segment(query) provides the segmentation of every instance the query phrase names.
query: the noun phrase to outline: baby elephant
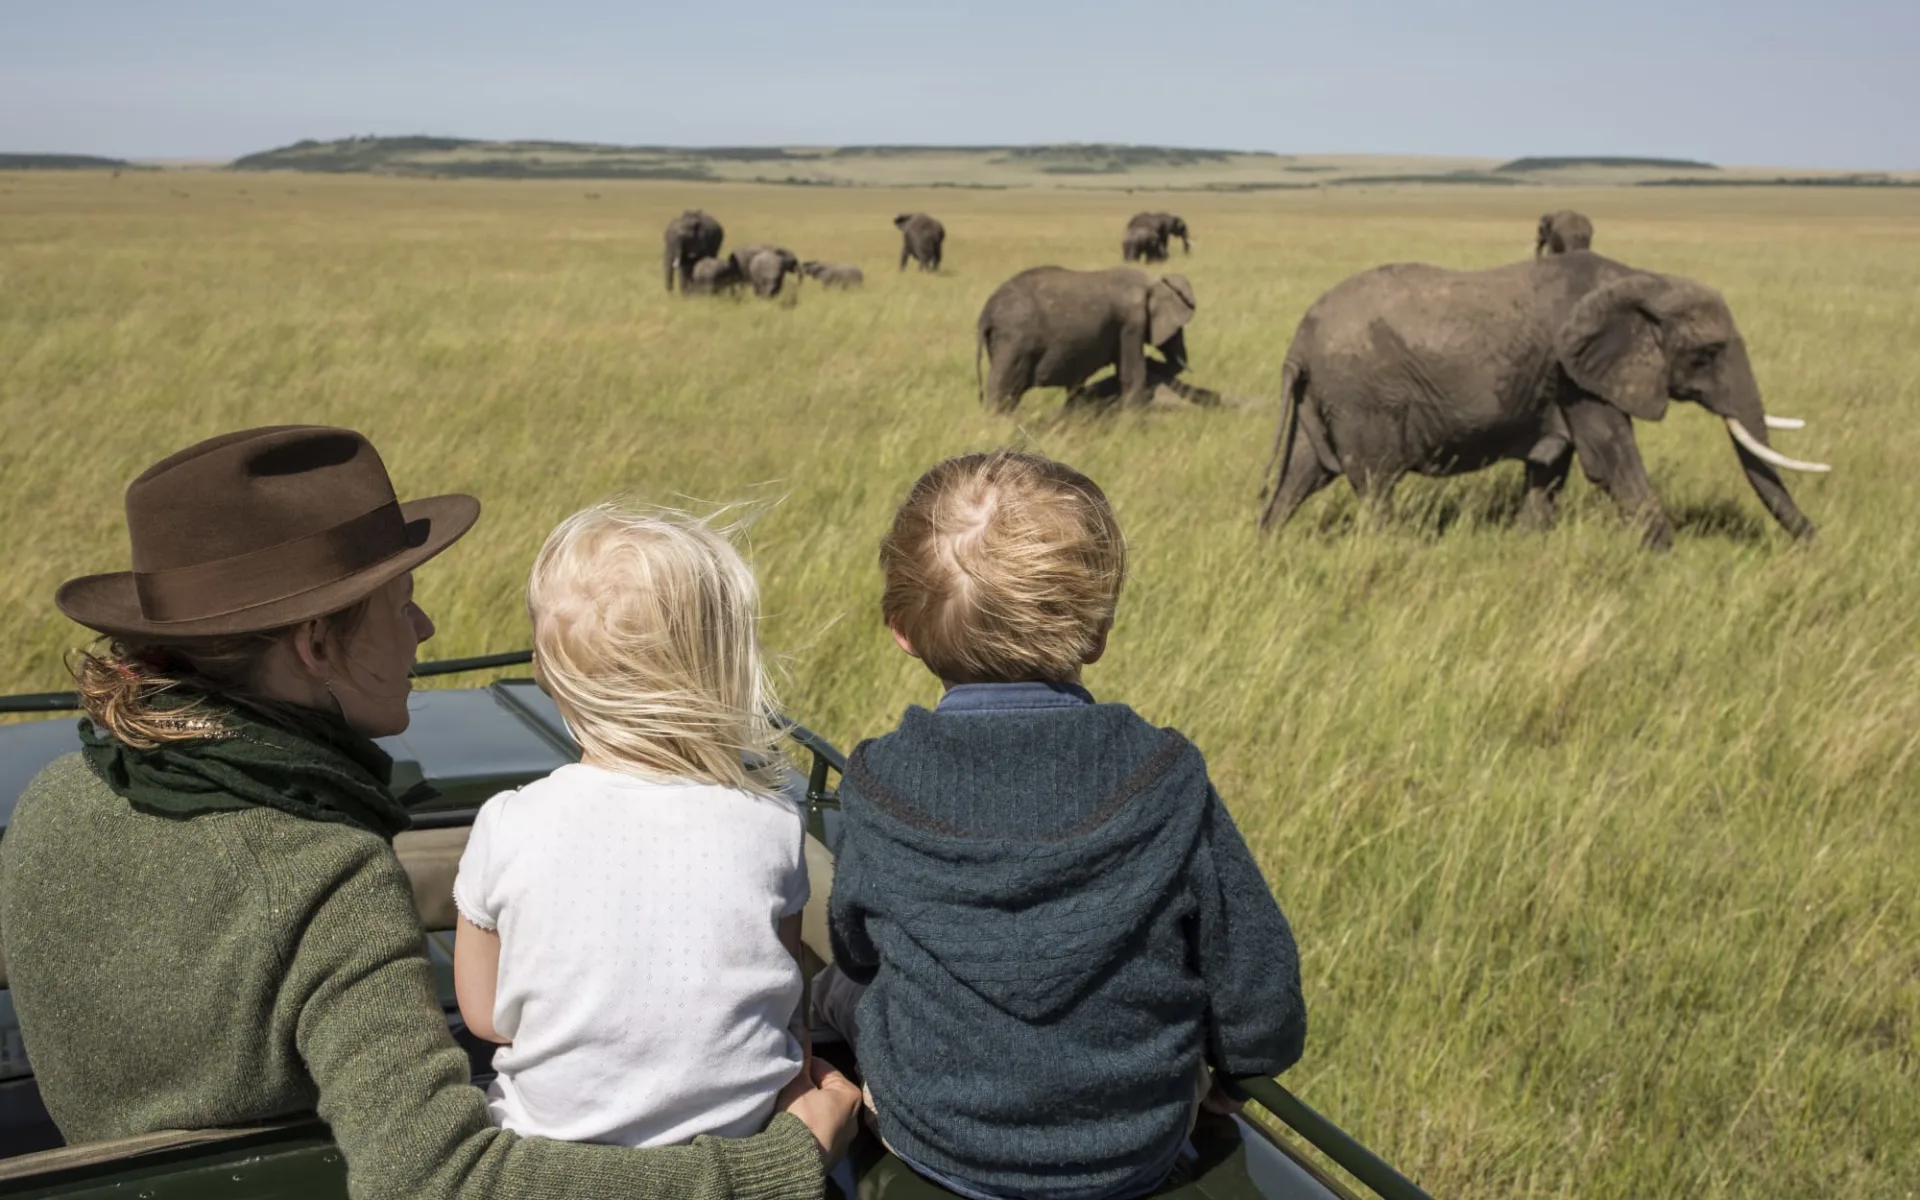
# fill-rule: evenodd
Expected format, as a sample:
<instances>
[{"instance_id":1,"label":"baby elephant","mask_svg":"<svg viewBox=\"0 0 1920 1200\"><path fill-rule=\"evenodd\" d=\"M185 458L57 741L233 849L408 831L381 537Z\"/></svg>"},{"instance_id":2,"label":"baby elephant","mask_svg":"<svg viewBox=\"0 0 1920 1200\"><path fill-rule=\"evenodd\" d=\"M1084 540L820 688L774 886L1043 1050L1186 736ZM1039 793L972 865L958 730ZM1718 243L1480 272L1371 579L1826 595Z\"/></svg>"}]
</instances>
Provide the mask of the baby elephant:
<instances>
[{"instance_id":1,"label":"baby elephant","mask_svg":"<svg viewBox=\"0 0 1920 1200\"><path fill-rule=\"evenodd\" d=\"M1012 412L1025 392L1035 386L1075 388L1105 366L1116 365L1120 401L1127 405L1145 405L1153 388L1144 347L1154 345L1166 359L1165 375L1170 376L1187 367L1183 330L1195 312L1194 293L1185 276L1169 275L1156 279L1128 266L1082 272L1049 265L1024 271L1003 284L987 301L977 325L976 375L982 350L991 365L981 393L1001 412Z\"/></svg>"},{"instance_id":2,"label":"baby elephant","mask_svg":"<svg viewBox=\"0 0 1920 1200\"><path fill-rule=\"evenodd\" d=\"M699 259L686 272L683 278L682 291L684 295L711 295L734 290L744 282L744 277L733 257L719 258L710 256Z\"/></svg>"},{"instance_id":3,"label":"baby elephant","mask_svg":"<svg viewBox=\"0 0 1920 1200\"><path fill-rule=\"evenodd\" d=\"M810 261L801 264L800 273L815 279L827 288L854 289L861 287L865 277L859 267L849 264Z\"/></svg>"},{"instance_id":4,"label":"baby elephant","mask_svg":"<svg viewBox=\"0 0 1920 1200\"><path fill-rule=\"evenodd\" d=\"M1539 219L1535 251L1536 258L1546 254L1562 254L1574 251L1592 249L1593 225L1589 218L1578 212L1570 210L1560 210L1545 214Z\"/></svg>"},{"instance_id":5,"label":"baby elephant","mask_svg":"<svg viewBox=\"0 0 1920 1200\"><path fill-rule=\"evenodd\" d=\"M798 279L800 271L799 261L793 252L783 247L763 244L750 244L734 251L732 257L738 269L751 284L756 295L768 298L781 294L786 274L792 273Z\"/></svg>"}]
</instances>

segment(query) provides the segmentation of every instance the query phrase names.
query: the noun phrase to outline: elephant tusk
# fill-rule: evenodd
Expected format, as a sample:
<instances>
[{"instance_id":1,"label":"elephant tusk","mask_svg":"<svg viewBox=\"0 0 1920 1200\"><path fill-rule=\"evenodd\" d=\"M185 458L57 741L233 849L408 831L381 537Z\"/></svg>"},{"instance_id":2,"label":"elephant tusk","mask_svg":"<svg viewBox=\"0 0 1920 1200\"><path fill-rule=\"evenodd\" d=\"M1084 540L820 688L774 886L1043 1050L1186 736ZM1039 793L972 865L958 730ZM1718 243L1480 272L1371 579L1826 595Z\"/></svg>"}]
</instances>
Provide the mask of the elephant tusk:
<instances>
[{"instance_id":1,"label":"elephant tusk","mask_svg":"<svg viewBox=\"0 0 1920 1200\"><path fill-rule=\"evenodd\" d=\"M1832 469L1826 464L1796 460L1783 455L1758 441L1736 417L1726 417L1725 421L1734 440L1741 446L1760 459L1778 468L1809 473L1825 473Z\"/></svg>"},{"instance_id":2,"label":"elephant tusk","mask_svg":"<svg viewBox=\"0 0 1920 1200\"><path fill-rule=\"evenodd\" d=\"M1767 429L1796 430L1805 428L1806 422L1801 419L1768 415L1764 418Z\"/></svg>"}]
</instances>

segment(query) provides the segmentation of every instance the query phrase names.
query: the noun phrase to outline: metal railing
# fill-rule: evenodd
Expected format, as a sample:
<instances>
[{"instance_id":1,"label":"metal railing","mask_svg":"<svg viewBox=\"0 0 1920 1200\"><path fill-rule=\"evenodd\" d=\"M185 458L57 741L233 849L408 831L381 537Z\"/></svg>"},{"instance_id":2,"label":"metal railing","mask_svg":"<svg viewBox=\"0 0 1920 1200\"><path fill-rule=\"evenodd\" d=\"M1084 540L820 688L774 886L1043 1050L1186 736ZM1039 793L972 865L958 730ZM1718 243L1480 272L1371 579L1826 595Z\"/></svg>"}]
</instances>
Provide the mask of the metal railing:
<instances>
[{"instance_id":1,"label":"metal railing","mask_svg":"<svg viewBox=\"0 0 1920 1200\"><path fill-rule=\"evenodd\" d=\"M1433 1200L1426 1192L1325 1117L1300 1100L1273 1078L1255 1076L1234 1079L1230 1089L1257 1103L1384 1200Z\"/></svg>"}]
</instances>

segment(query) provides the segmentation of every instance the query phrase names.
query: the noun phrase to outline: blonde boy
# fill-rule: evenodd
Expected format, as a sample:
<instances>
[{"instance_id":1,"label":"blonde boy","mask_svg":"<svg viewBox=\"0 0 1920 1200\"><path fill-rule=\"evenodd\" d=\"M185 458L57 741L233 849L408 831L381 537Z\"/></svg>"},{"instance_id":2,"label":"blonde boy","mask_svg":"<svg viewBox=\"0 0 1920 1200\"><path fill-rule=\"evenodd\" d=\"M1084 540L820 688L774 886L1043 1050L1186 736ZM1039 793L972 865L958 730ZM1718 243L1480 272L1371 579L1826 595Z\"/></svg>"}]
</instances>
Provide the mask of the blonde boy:
<instances>
[{"instance_id":1,"label":"blonde boy","mask_svg":"<svg viewBox=\"0 0 1920 1200\"><path fill-rule=\"evenodd\" d=\"M742 760L772 761L767 692L756 635L757 593L751 571L723 535L697 519L601 506L575 515L553 531L534 566L528 588L538 676L582 748L581 762L487 802L478 815L457 876L456 988L462 1016L475 1035L499 1043L489 1104L496 1123L525 1135L632 1146L674 1146L701 1134L742 1137L766 1126L778 1093L803 1067L805 1047L790 1027L801 997L798 922L808 894L801 813Z\"/></svg>"},{"instance_id":2,"label":"blonde boy","mask_svg":"<svg viewBox=\"0 0 1920 1200\"><path fill-rule=\"evenodd\" d=\"M898 1156L933 1181L974 1200L1122 1200L1161 1186L1184 1149L1206 1063L1225 1075L1275 1074L1299 1059L1306 1029L1295 948L1288 925L1209 780L1201 753L1175 731L1153 727L1124 704L1097 703L1080 684L1081 669L1104 654L1125 573L1125 542L1104 493L1086 476L1042 457L1002 451L942 461L914 484L881 548L884 616L898 644L940 678L946 690L936 709L909 708L896 732L856 747L841 790L844 822L829 913L836 973L866 988L842 1028L853 1036L883 1139ZM850 991L839 979L825 979L823 1003Z\"/></svg>"}]
</instances>

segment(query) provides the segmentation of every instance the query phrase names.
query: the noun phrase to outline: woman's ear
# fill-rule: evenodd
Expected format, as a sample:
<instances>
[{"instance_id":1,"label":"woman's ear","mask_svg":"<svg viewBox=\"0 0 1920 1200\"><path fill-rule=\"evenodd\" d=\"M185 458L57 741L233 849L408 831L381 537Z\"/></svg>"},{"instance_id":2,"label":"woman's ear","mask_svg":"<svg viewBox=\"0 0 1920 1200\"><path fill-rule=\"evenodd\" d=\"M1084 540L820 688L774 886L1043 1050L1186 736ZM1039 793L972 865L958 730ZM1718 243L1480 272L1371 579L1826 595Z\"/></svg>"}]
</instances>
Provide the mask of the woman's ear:
<instances>
[{"instance_id":1,"label":"woman's ear","mask_svg":"<svg viewBox=\"0 0 1920 1200\"><path fill-rule=\"evenodd\" d=\"M329 640L329 632L324 620L312 619L294 628L289 641L295 659L303 670L315 681L329 681L333 673L333 656L337 649Z\"/></svg>"}]
</instances>

